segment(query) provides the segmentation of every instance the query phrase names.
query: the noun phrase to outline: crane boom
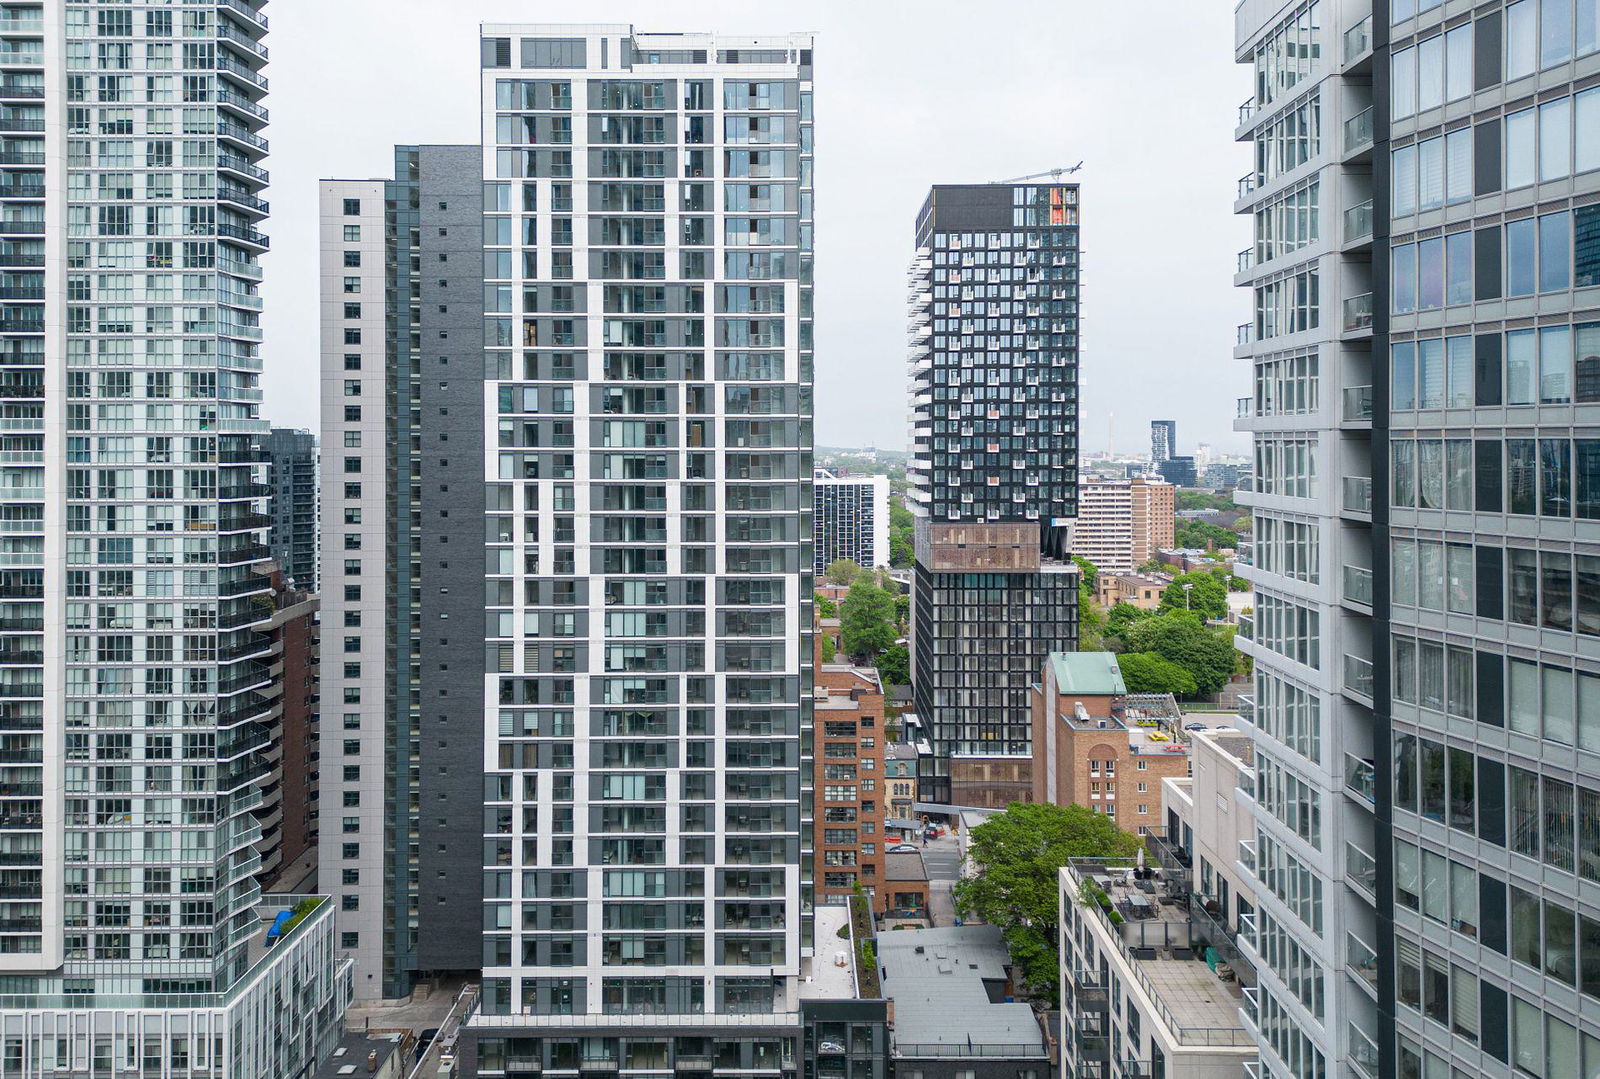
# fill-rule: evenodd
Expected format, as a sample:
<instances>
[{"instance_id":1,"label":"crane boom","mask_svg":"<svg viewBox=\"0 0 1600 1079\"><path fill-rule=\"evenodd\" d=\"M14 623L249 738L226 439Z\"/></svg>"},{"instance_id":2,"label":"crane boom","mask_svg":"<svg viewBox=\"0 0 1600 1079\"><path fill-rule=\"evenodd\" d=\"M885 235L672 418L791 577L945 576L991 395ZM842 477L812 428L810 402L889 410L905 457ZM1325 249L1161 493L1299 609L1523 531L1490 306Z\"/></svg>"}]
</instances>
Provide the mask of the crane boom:
<instances>
[{"instance_id":1,"label":"crane boom","mask_svg":"<svg viewBox=\"0 0 1600 1079\"><path fill-rule=\"evenodd\" d=\"M1081 161L1070 167L1057 168L1024 176L1005 179L997 181L990 181L994 184L1002 184L1015 183L1047 177L1058 180L1064 175L1069 175L1080 171L1084 163Z\"/></svg>"}]
</instances>

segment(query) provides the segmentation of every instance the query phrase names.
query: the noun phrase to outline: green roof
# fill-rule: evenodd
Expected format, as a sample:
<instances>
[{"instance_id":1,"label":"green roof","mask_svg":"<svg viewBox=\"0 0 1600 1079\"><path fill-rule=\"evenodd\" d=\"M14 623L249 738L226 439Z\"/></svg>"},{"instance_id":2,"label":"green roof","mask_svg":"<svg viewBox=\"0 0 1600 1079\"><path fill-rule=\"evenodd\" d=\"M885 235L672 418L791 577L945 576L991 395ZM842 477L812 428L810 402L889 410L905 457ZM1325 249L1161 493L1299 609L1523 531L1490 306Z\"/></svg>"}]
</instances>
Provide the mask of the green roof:
<instances>
[{"instance_id":1,"label":"green roof","mask_svg":"<svg viewBox=\"0 0 1600 1079\"><path fill-rule=\"evenodd\" d=\"M1107 696L1125 694L1127 690L1114 652L1051 652L1049 657L1058 693Z\"/></svg>"}]
</instances>

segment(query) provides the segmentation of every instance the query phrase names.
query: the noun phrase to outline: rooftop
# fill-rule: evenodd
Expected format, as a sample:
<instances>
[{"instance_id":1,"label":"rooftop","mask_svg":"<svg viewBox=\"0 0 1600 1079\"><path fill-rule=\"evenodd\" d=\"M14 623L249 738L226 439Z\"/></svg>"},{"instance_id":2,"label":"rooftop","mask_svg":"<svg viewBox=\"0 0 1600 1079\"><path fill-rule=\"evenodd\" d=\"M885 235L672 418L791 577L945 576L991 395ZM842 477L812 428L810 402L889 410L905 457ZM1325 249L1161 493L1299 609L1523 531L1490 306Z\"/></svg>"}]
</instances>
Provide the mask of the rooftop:
<instances>
[{"instance_id":1,"label":"rooftop","mask_svg":"<svg viewBox=\"0 0 1600 1079\"><path fill-rule=\"evenodd\" d=\"M341 1079L346 1076L366 1076L382 1068L386 1060L400 1048L403 1036L398 1033L373 1035L357 1032L347 1032L339 1041L335 1048L313 1074L312 1079ZM373 1068L368 1067L369 1056L375 1055Z\"/></svg>"},{"instance_id":2,"label":"rooftop","mask_svg":"<svg viewBox=\"0 0 1600 1079\"><path fill-rule=\"evenodd\" d=\"M1136 879L1133 864L1125 860L1077 859L1063 869L1063 885L1080 911L1112 941L1114 962L1132 973L1130 988L1140 988L1154 1006L1155 1014L1178 1044L1232 1049L1252 1044L1238 1016L1242 994L1236 972L1221 963L1216 973L1195 945L1204 945L1203 933L1194 931L1184 898L1173 897L1161 869L1153 866L1147 879ZM1085 903L1078 898L1082 880L1090 880L1105 893L1120 923L1097 903Z\"/></svg>"},{"instance_id":3,"label":"rooftop","mask_svg":"<svg viewBox=\"0 0 1600 1079\"><path fill-rule=\"evenodd\" d=\"M802 967L802 977L799 987L799 996L805 1000L835 1000L854 999L856 995L854 961L848 930L843 937L838 934L849 924L849 908L842 904L819 904L814 909L814 925L815 953Z\"/></svg>"},{"instance_id":4,"label":"rooftop","mask_svg":"<svg viewBox=\"0 0 1600 1079\"><path fill-rule=\"evenodd\" d=\"M979 1055L995 1056L994 1047L1007 1047L1006 1054L1021 1058L1044 1058L1046 1051L1044 1036L1029 1004L1006 1001L1008 953L1000 929L991 925L889 931L877 937L878 956L883 976L883 993L894 1003L894 1056L902 1058Z\"/></svg>"},{"instance_id":5,"label":"rooftop","mask_svg":"<svg viewBox=\"0 0 1600 1079\"><path fill-rule=\"evenodd\" d=\"M1199 731L1190 732L1195 739L1204 739L1222 753L1231 757L1245 768L1253 767L1253 750L1250 736L1237 727L1225 724ZM1234 715L1221 715L1220 718L1237 721L1238 717Z\"/></svg>"},{"instance_id":6,"label":"rooftop","mask_svg":"<svg viewBox=\"0 0 1600 1079\"><path fill-rule=\"evenodd\" d=\"M1058 692L1065 694L1098 695L1102 696L1121 695L1127 692L1115 654L1108 652L1051 652L1049 658Z\"/></svg>"},{"instance_id":7,"label":"rooftop","mask_svg":"<svg viewBox=\"0 0 1600 1079\"><path fill-rule=\"evenodd\" d=\"M885 857L886 862L885 871L886 879L891 882L927 882L929 878L921 852L886 852Z\"/></svg>"},{"instance_id":8,"label":"rooftop","mask_svg":"<svg viewBox=\"0 0 1600 1079\"><path fill-rule=\"evenodd\" d=\"M892 743L885 747L885 758L891 760L915 760L919 757L916 747L908 743Z\"/></svg>"}]
</instances>

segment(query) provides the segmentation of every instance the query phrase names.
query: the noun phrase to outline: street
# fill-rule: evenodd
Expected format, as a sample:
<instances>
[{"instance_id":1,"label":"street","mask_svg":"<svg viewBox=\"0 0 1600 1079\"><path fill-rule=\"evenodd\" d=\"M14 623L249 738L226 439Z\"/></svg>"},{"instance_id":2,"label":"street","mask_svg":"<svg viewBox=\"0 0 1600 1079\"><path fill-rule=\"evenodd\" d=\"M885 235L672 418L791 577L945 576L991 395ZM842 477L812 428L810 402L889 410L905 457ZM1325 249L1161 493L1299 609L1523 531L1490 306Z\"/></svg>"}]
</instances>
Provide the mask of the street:
<instances>
[{"instance_id":1,"label":"street","mask_svg":"<svg viewBox=\"0 0 1600 1079\"><path fill-rule=\"evenodd\" d=\"M928 897L931 921L934 926L951 926L955 924L955 911L950 889L959 878L964 839L946 832L942 837L930 841L921 851L929 880Z\"/></svg>"}]
</instances>

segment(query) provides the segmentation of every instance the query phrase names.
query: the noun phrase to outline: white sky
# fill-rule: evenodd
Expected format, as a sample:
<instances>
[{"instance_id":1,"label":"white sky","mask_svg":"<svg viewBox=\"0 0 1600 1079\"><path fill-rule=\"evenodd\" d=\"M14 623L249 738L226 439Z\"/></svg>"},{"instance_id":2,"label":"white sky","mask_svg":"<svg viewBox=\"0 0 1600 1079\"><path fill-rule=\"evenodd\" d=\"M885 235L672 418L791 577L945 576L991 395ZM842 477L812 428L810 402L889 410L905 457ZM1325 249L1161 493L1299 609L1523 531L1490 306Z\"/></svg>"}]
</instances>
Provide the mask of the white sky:
<instances>
[{"instance_id":1,"label":"white sky","mask_svg":"<svg viewBox=\"0 0 1600 1079\"><path fill-rule=\"evenodd\" d=\"M816 438L819 445L905 447L905 271L912 249L915 214L932 184L994 181L1082 162L1084 250L1082 428L1085 448L1106 448L1109 413L1115 411L1115 446L1147 449L1151 418L1177 419L1180 453L1205 440L1220 450L1244 451L1248 439L1231 431L1234 399L1249 393L1248 369L1231 355L1235 324L1246 319L1248 297L1231 285L1235 253L1249 244L1248 220L1231 215L1235 180L1250 168L1249 147L1231 142L1236 107L1250 91L1248 70L1232 63L1232 6L1215 0L1151 0L1110 4L1088 0L717 2L706 0L535 2L528 0L272 0L270 18L272 252L265 261L265 413L276 425L317 426L317 179L387 176L396 143L474 142L477 137L477 28L481 21L632 23L642 31L816 32Z\"/></svg>"}]
</instances>

